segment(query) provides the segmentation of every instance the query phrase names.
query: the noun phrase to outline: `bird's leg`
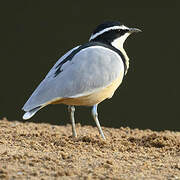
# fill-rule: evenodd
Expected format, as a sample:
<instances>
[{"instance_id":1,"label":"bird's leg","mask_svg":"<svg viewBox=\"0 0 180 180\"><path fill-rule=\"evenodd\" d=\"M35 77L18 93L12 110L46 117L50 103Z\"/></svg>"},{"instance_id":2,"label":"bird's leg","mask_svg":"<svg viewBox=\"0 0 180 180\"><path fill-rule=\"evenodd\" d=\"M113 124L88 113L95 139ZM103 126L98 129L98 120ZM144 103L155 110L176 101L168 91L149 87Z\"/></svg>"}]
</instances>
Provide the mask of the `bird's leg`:
<instances>
[{"instance_id":1,"label":"bird's leg","mask_svg":"<svg viewBox=\"0 0 180 180\"><path fill-rule=\"evenodd\" d=\"M105 140L105 137L101 128L98 118L97 107L98 105L97 104L93 106L92 111L92 115L98 128L98 130L103 139Z\"/></svg>"},{"instance_id":2,"label":"bird's leg","mask_svg":"<svg viewBox=\"0 0 180 180\"><path fill-rule=\"evenodd\" d=\"M73 106L68 106L68 110L70 114L70 118L72 125L72 135L73 137L77 137L76 129L75 128L75 121L74 117L75 107Z\"/></svg>"}]
</instances>

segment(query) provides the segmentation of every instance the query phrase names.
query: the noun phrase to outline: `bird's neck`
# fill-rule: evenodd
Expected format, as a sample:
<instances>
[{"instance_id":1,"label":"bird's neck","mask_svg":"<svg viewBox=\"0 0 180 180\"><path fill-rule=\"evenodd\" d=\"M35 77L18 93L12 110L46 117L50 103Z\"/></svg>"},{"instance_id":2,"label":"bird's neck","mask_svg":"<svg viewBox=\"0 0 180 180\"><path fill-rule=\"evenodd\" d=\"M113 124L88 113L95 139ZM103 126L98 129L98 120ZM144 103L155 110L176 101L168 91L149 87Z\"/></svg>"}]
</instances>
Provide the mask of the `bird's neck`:
<instances>
[{"instance_id":1,"label":"bird's neck","mask_svg":"<svg viewBox=\"0 0 180 180\"><path fill-rule=\"evenodd\" d=\"M123 55L124 55L125 59L125 63L127 68L125 74L126 74L129 67L129 58L125 51L123 47L124 42L129 35L130 34L127 34L123 36L118 38L118 39L115 40L111 42L111 45L117 49L120 50Z\"/></svg>"}]
</instances>

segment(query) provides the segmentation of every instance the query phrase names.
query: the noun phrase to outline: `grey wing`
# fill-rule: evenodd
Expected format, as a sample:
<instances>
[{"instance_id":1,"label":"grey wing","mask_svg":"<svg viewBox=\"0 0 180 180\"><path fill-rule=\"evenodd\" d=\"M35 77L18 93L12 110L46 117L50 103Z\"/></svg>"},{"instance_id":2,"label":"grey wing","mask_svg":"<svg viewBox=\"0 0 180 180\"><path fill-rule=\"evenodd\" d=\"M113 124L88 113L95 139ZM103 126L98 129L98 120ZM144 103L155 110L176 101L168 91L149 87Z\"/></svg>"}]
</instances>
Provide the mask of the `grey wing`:
<instances>
[{"instance_id":1,"label":"grey wing","mask_svg":"<svg viewBox=\"0 0 180 180\"><path fill-rule=\"evenodd\" d=\"M109 85L112 82L119 76L121 72L124 72L124 66L122 60L118 54L111 50L107 48L99 46L93 46L81 50L73 57L71 61L67 61L67 62L63 64L61 71L57 76L54 76L55 70L52 68L45 78L40 84L23 107L24 110L27 111L42 105L54 99L66 97L78 97L82 96L87 95Z\"/></svg>"},{"instance_id":2,"label":"grey wing","mask_svg":"<svg viewBox=\"0 0 180 180\"><path fill-rule=\"evenodd\" d=\"M46 80L46 78L50 78L53 77L56 70L57 65L59 64L65 59L75 50L79 48L81 46L78 46L74 47L74 48L70 50L59 59L54 65L48 73L45 78Z\"/></svg>"}]
</instances>

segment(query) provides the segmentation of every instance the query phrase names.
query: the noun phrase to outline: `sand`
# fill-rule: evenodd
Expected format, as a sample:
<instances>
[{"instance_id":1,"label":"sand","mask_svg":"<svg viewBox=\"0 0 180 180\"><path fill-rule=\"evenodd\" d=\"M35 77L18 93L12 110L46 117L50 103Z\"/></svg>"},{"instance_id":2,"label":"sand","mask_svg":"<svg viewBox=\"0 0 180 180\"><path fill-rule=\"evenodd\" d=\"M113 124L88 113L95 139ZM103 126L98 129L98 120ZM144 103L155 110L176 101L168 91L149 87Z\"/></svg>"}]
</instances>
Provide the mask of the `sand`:
<instances>
[{"instance_id":1,"label":"sand","mask_svg":"<svg viewBox=\"0 0 180 180\"><path fill-rule=\"evenodd\" d=\"M7 179L11 180L16 179L24 179L51 180L59 179L66 180L71 179L75 180L82 179L118 179L122 180L135 179L180 179L180 132L173 132L167 131L159 132L148 130L144 130L125 128L114 129L102 127L107 139L105 142L99 135L96 127L88 126L82 126L77 123L77 128L78 138L71 138L71 127L69 124L66 126L57 126L43 123L41 124L29 122L24 123L16 121L10 122L5 118L0 121L0 179Z\"/></svg>"}]
</instances>

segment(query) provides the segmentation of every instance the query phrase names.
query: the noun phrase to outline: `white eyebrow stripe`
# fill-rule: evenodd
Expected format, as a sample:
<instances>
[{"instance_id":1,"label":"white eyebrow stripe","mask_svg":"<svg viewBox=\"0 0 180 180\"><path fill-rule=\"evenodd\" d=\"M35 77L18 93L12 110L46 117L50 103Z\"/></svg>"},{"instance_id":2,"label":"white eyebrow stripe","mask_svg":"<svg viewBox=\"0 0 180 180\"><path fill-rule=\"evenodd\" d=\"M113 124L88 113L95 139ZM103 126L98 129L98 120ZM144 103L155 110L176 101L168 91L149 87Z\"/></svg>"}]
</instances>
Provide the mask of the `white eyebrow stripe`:
<instances>
[{"instance_id":1,"label":"white eyebrow stripe","mask_svg":"<svg viewBox=\"0 0 180 180\"><path fill-rule=\"evenodd\" d=\"M110 31L108 30L112 30L123 29L121 30L129 29L129 28L123 25L119 26L117 26L109 27L100 31L101 32L98 32L93 35L92 34L89 40L89 41L96 38L98 36L104 33Z\"/></svg>"}]
</instances>

